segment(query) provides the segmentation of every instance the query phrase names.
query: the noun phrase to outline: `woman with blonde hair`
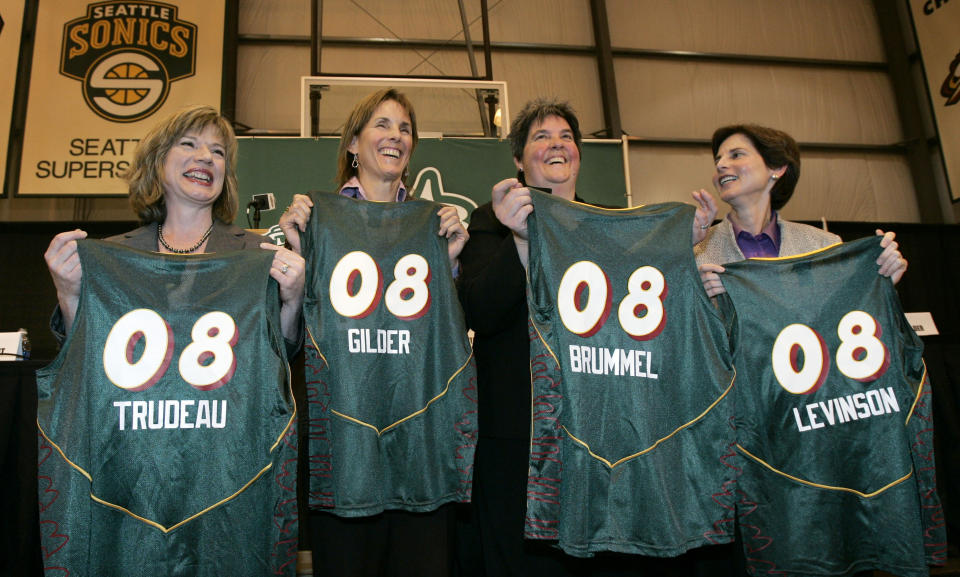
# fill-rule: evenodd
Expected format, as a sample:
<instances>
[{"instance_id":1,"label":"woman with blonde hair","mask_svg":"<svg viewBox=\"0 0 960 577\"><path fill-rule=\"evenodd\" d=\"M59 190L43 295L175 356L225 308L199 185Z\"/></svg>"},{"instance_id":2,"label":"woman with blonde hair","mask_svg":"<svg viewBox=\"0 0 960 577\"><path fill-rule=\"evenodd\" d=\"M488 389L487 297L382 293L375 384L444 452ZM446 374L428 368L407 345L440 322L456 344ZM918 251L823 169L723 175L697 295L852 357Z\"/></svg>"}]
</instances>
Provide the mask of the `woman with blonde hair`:
<instances>
[{"instance_id":1,"label":"woman with blonde hair","mask_svg":"<svg viewBox=\"0 0 960 577\"><path fill-rule=\"evenodd\" d=\"M132 164L124 176L129 186L131 206L143 226L124 234L110 237L105 240L146 251L176 254L200 254L259 248L276 251L270 274L280 285L282 331L289 351L295 351L301 339L300 323L304 281L304 260L294 252L267 242L262 237L245 231L232 224L238 210L238 188L236 175L237 141L229 121L211 106L194 105L177 112L155 126L138 145ZM57 291L59 305L50 324L61 343L72 326L79 300L82 272L75 242L87 236L85 231L77 229L59 234L53 239L44 255Z\"/></svg>"}]
</instances>

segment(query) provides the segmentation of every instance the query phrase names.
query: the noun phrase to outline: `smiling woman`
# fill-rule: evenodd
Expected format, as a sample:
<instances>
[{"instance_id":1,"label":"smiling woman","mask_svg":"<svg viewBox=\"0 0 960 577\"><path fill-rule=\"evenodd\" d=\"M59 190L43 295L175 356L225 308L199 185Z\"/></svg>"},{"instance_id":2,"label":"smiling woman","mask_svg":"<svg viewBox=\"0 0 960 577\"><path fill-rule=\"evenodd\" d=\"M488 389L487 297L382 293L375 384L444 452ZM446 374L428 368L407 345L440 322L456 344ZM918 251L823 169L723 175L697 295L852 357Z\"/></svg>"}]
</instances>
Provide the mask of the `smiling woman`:
<instances>
[{"instance_id":1,"label":"smiling woman","mask_svg":"<svg viewBox=\"0 0 960 577\"><path fill-rule=\"evenodd\" d=\"M287 554L274 554L275 543L285 542L297 527L295 488L267 471L282 470L297 459L294 429L297 411L292 396L288 358L301 347L305 261L297 254L231 224L237 212L236 141L230 122L209 106L190 106L161 121L141 140L125 178L131 206L144 226L102 242L86 240L82 229L57 234L44 254L59 301L50 325L62 348L55 361L37 373L37 429L48 449L56 446L58 458L40 458L40 473L48 482L42 491L57 495L43 510L40 526L70 527L69 545L47 531L43 547L59 554L48 562L76 574L143 573L172 574L189 558L190 575L253 574L293 575L294 565ZM210 547L199 537L243 524L230 546ZM107 542L139 553L124 560L85 554Z\"/></svg>"},{"instance_id":2,"label":"smiling woman","mask_svg":"<svg viewBox=\"0 0 960 577\"><path fill-rule=\"evenodd\" d=\"M168 152L164 165L162 181L166 193L165 202L169 208L181 204L192 205L200 208L215 201L223 187L226 149L219 132L213 125L208 125L200 131L193 129L183 135Z\"/></svg>"},{"instance_id":3,"label":"smiling woman","mask_svg":"<svg viewBox=\"0 0 960 577\"><path fill-rule=\"evenodd\" d=\"M413 125L409 114L397 100L386 100L379 105L363 130L352 138L346 148L353 157L351 168L357 168L357 178L360 179L370 200L394 200L399 189L398 183L405 175L410 156L415 145Z\"/></svg>"},{"instance_id":4,"label":"smiling woman","mask_svg":"<svg viewBox=\"0 0 960 577\"><path fill-rule=\"evenodd\" d=\"M334 498L323 493L320 477L336 480L337 476L321 464L338 458L337 449L329 450L323 442L336 437L337 423L320 423L324 416L311 413L311 426L323 431L310 437L309 460L311 471L310 533L314 575L381 575L395 572L426 577L450 575L453 504L410 503L411 495L391 495L389 479L379 479L364 499L377 503L390 497L380 513L365 513L345 496L347 489L338 489L339 498L345 500L333 506ZM408 98L394 89L382 89L358 102L343 125L337 160L338 194L360 201L403 203L412 199L405 184L409 163L418 142L416 114ZM376 355L419 356L410 330L385 327L374 329L358 327L347 331L347 349L351 354ZM301 235L324 220L310 195L297 194L278 222L289 243L298 254L302 250ZM438 209L439 227L435 234L447 238L446 251L454 277L459 267L458 258L468 236L455 208L446 204ZM358 393L342 383L351 381L343 379L335 383L324 383L323 392L309 388L322 380L308 382L308 396L329 403ZM371 446L344 432L337 440L344 453L335 470L344 470L348 461L362 462L364 450ZM411 456L385 450L376 457L380 463L367 467L371 471L387 470L401 459L406 470ZM322 251L313 244L305 255L312 266L322 271ZM354 358L355 371L376 374L375 362ZM413 396L427 386L428 379L411 381L403 394ZM443 462L443 448L428 444L432 460ZM311 334L318 334L310 309L309 299L305 319ZM387 392L378 404L384 412L395 402ZM307 293L324 291L335 282L327 278L319 291L311 281ZM365 490L365 479L350 477L351 488ZM384 446L396 446L392 436L382 436ZM427 430L428 439L443 428L432 425ZM379 276L378 264L369 260L373 276ZM322 412L319 401L312 401L310 410ZM440 488L444 483L433 477L429 484ZM429 270L431 266L420 257L424 267L409 270ZM422 358L425 363L437 362L431 354ZM450 334L450 344L465 335ZM358 318L355 314L338 312L345 318ZM309 375L312 352L306 352ZM424 471L404 471L414 477ZM364 318L373 309L365 309L361 314ZM384 383L385 392L392 386Z\"/></svg>"},{"instance_id":5,"label":"smiling woman","mask_svg":"<svg viewBox=\"0 0 960 577\"><path fill-rule=\"evenodd\" d=\"M238 211L238 188L236 176L237 142L230 122L211 106L196 105L178 111L155 126L139 143L132 164L123 176L128 182L130 204L143 226L125 234L111 237L106 240L151 252L193 254L264 248L276 251L270 273L280 286L282 328L289 352L295 352L300 342L300 310L303 297L303 260L298 254L270 243L231 224ZM88 234L80 229L57 234L47 249L45 258L58 293L58 306L50 326L61 343L71 328L79 299L82 272L75 242Z\"/></svg>"},{"instance_id":6,"label":"smiling woman","mask_svg":"<svg viewBox=\"0 0 960 577\"><path fill-rule=\"evenodd\" d=\"M550 189L553 194L567 200L582 200L576 196L576 183L580 168L581 136L578 118L569 103L551 99L538 99L527 103L512 123L510 134L511 151L518 176L500 181L492 190L492 201L477 208L470 217L471 240L464 250L460 296L469 327L474 330L474 350L478 364L479 432L473 482L474 490L467 522L459 528L467 534L475 534L479 544L461 542L458 563L469 574L488 575L567 575L577 573L579 561L539 542L524 542L525 506L530 436L531 385L525 267L527 255L526 218L533 210L528 185Z\"/></svg>"},{"instance_id":7,"label":"smiling woman","mask_svg":"<svg viewBox=\"0 0 960 577\"><path fill-rule=\"evenodd\" d=\"M710 228L702 241L694 247L704 287L709 297L725 292L719 274L724 271L722 264L754 257L790 256L822 248L841 241L837 235L806 225L790 222L780 217L778 211L784 207L792 196L800 175L800 152L796 141L787 133L771 128L748 124L721 127L714 132L712 139L715 169L712 181L720 196L731 208L726 218ZM877 234L883 236L884 251L878 260L879 274L891 277L895 284L906 270L907 262L900 253L893 233L877 230Z\"/></svg>"},{"instance_id":8,"label":"smiling woman","mask_svg":"<svg viewBox=\"0 0 960 577\"><path fill-rule=\"evenodd\" d=\"M338 184L342 191L348 185L356 184L357 192L349 196L371 200L389 200L402 201L406 199L406 190L402 180L406 177L409 161L419 141L415 111L406 96L392 89L384 89L370 95L354 108L344 127L338 152Z\"/></svg>"},{"instance_id":9,"label":"smiling woman","mask_svg":"<svg viewBox=\"0 0 960 577\"><path fill-rule=\"evenodd\" d=\"M531 376L526 274L528 252L527 218L533 211L531 187L546 189L553 195L569 201L586 202L577 195L577 180L581 164L581 132L578 118L569 103L554 99L537 99L527 103L512 122L510 134L511 153L519 175L496 183L491 192L492 201L475 209L470 220L471 239L463 250L460 295L469 328L474 329L474 348L477 364L480 423L470 521L463 529L477 533L481 547L465 546L458 551L461 567L481 566L485 575L549 574L554 576L602 573L602 564L586 565L541 542L525 541L525 509L530 449ZM693 223L693 238L698 239L717 211L710 195L693 195L700 206ZM615 574L637 574L626 570Z\"/></svg>"},{"instance_id":10,"label":"smiling woman","mask_svg":"<svg viewBox=\"0 0 960 577\"><path fill-rule=\"evenodd\" d=\"M357 199L385 202L404 202L410 198L404 181L408 174L409 162L419 140L415 111L412 104L404 94L391 87L374 92L356 104L343 127L337 156L337 181L339 194ZM300 233L305 232L314 205L308 195L295 194L291 204L280 218L279 225L294 251L300 253ZM448 239L448 254L453 271L459 270L459 255L468 237L467 233L454 207L447 205L437 211L441 218L438 234Z\"/></svg>"},{"instance_id":11,"label":"smiling woman","mask_svg":"<svg viewBox=\"0 0 960 577\"><path fill-rule=\"evenodd\" d=\"M576 181L580 167L580 143L579 132L575 133L566 119L556 115L550 115L531 128L520 158L514 158L515 164L527 182L535 186L551 188L553 194L569 200L574 200Z\"/></svg>"}]
</instances>

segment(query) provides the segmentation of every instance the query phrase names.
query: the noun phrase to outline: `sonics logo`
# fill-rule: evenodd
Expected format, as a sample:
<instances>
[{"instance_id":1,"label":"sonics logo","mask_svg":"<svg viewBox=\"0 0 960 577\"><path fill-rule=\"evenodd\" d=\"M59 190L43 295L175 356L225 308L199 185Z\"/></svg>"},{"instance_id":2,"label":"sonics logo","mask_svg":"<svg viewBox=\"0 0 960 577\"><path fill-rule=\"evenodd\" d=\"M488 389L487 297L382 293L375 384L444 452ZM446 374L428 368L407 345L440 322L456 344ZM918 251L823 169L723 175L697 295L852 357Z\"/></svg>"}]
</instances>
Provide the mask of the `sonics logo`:
<instances>
[{"instance_id":1,"label":"sonics logo","mask_svg":"<svg viewBox=\"0 0 960 577\"><path fill-rule=\"evenodd\" d=\"M945 106L955 105L960 99L960 70L957 69L960 64L960 51L950 64L948 74L941 87L941 96L946 98Z\"/></svg>"},{"instance_id":2,"label":"sonics logo","mask_svg":"<svg viewBox=\"0 0 960 577\"><path fill-rule=\"evenodd\" d=\"M133 122L150 116L166 101L171 83L195 74L197 25L177 19L178 7L169 4L147 1L108 1L88 5L86 16L67 22L64 28L60 73L80 81L86 103L95 113L108 120L116 122Z\"/></svg>"}]
</instances>

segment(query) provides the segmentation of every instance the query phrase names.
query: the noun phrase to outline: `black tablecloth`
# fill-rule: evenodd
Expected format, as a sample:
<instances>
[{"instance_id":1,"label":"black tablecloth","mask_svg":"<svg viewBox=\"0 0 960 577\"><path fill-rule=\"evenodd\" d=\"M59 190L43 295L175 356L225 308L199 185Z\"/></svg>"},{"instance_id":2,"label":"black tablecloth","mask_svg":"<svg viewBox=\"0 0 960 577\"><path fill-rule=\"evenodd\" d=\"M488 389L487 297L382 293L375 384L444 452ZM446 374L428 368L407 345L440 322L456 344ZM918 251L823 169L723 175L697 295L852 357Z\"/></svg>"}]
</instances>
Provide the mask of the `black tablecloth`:
<instances>
[{"instance_id":1,"label":"black tablecloth","mask_svg":"<svg viewBox=\"0 0 960 577\"><path fill-rule=\"evenodd\" d=\"M19 576L42 575L37 494L37 445L36 418L37 408L35 371L45 365L45 361L0 362L0 473L0 532L0 576Z\"/></svg>"}]
</instances>

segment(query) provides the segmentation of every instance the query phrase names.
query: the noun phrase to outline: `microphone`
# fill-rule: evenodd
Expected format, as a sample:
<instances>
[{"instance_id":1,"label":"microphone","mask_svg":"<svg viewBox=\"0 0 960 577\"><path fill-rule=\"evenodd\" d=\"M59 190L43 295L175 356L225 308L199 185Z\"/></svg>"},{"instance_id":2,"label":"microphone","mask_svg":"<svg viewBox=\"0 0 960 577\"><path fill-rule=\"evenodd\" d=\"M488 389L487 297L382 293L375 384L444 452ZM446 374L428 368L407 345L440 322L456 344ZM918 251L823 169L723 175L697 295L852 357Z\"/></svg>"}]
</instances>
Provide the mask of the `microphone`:
<instances>
[{"instance_id":1,"label":"microphone","mask_svg":"<svg viewBox=\"0 0 960 577\"><path fill-rule=\"evenodd\" d=\"M273 193L266 193L253 195L251 201L247 206L247 210L248 226L250 223L250 209L254 208L253 223L251 228L259 228L261 216L261 212L271 211L275 209L275 198Z\"/></svg>"}]
</instances>

